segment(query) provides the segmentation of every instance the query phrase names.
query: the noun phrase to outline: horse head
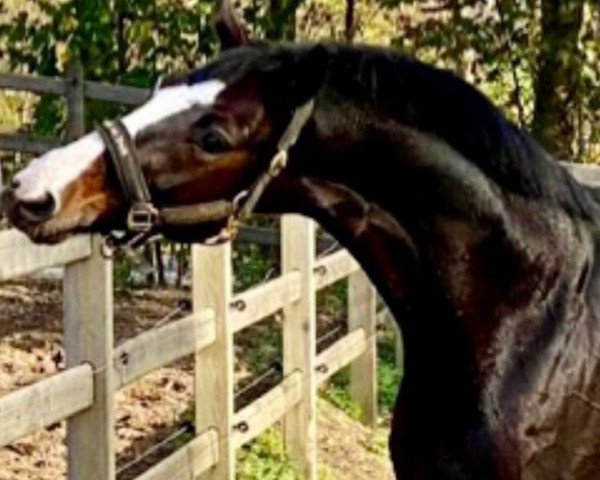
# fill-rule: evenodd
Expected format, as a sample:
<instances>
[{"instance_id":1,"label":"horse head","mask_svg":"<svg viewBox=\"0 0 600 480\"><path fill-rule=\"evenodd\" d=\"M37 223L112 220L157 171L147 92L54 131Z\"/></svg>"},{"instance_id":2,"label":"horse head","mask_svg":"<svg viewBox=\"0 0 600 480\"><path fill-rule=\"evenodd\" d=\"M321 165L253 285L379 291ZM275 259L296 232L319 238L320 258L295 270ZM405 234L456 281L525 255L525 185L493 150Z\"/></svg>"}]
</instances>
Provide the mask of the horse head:
<instances>
[{"instance_id":1,"label":"horse head","mask_svg":"<svg viewBox=\"0 0 600 480\"><path fill-rule=\"evenodd\" d=\"M102 232L126 228L132 200L120 170L121 156L133 156L134 169L139 169L153 207L158 210L223 201L231 201L252 186L269 167L269 162L281 148L280 141L296 111L314 95L323 81L325 55L321 47L291 53L266 45L249 45L247 34L236 21L226 1L216 24L225 52L217 59L199 70L167 79L147 102L121 119L116 134L125 138L115 139L104 129L97 130L66 146L53 150L34 160L15 176L10 186L2 192L1 203L11 222L37 242L55 242L74 232ZM194 226L194 240L200 240L222 229L226 218L217 218ZM185 231L189 240L190 225L174 228L168 221L153 229L177 236Z\"/></svg>"}]
</instances>

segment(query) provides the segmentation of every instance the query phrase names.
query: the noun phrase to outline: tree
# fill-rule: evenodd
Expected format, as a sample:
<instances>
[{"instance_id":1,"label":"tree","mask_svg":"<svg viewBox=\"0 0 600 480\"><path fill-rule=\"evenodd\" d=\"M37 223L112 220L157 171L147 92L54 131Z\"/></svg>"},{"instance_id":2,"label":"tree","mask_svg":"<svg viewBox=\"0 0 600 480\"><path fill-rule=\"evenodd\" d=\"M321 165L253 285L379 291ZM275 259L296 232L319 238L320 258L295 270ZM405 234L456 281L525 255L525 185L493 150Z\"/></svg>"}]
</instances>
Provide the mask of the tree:
<instances>
[{"instance_id":1,"label":"tree","mask_svg":"<svg viewBox=\"0 0 600 480\"><path fill-rule=\"evenodd\" d=\"M570 160L600 161L600 8L598 0L432 0L424 2L417 0L378 0L385 7L403 12L393 44L403 50L426 60L454 70L476 84L504 108L505 113L524 127L532 130L535 137L551 152L561 159Z\"/></svg>"},{"instance_id":2,"label":"tree","mask_svg":"<svg viewBox=\"0 0 600 480\"><path fill-rule=\"evenodd\" d=\"M548 150L565 160L572 158L572 146L576 138L576 115L581 103L582 87L581 79L582 59L579 47L579 39L583 24L584 0L541 0L541 35L538 58L538 68L535 83L535 103L532 129L534 134Z\"/></svg>"}]
</instances>

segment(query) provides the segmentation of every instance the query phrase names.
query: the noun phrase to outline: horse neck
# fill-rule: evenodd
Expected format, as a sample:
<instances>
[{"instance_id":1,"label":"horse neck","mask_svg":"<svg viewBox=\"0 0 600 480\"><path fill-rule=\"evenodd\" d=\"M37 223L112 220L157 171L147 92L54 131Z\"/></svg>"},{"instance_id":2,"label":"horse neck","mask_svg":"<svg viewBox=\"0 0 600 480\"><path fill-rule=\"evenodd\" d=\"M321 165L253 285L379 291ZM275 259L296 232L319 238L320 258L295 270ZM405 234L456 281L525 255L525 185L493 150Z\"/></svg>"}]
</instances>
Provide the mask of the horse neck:
<instances>
[{"instance_id":1,"label":"horse neck","mask_svg":"<svg viewBox=\"0 0 600 480\"><path fill-rule=\"evenodd\" d=\"M389 118L383 120L347 106L332 113L317 112L314 128L295 150L276 209L303 213L314 218L339 238L367 271L400 323L410 349L448 354L461 351L460 357L474 374L491 367L487 358L504 320L510 317L523 318L533 302L549 294L565 274L577 276L585 260L580 252L585 230L559 207L547 205L540 199L528 199L499 187L476 167L438 138L402 125Z\"/></svg>"}]
</instances>

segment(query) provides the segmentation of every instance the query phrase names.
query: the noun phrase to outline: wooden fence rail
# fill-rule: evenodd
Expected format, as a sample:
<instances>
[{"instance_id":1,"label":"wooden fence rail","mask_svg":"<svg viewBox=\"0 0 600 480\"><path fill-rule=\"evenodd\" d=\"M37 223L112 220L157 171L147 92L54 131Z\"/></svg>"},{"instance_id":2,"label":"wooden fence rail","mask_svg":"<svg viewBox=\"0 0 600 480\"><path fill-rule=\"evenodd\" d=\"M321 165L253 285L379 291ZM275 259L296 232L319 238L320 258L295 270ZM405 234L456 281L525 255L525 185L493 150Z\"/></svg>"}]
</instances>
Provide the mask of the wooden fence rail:
<instances>
[{"instance_id":1,"label":"wooden fence rail","mask_svg":"<svg viewBox=\"0 0 600 480\"><path fill-rule=\"evenodd\" d=\"M56 78L4 73L0 75L0 89L29 92L37 94L50 94L65 97L72 107L83 108L84 99L104 101L128 105L138 105L148 98L150 91L146 89L124 86L118 86L89 81L84 81L82 69L75 62L69 69L65 78ZM30 135L20 134L0 134L0 150L25 152L39 155L50 149L57 147L61 142L55 139L38 138ZM73 121L72 115L70 125L83 123L83 118ZM74 94L80 93L81 99L70 100ZM71 134L67 135L67 139L72 138Z\"/></svg>"},{"instance_id":2,"label":"wooden fence rail","mask_svg":"<svg viewBox=\"0 0 600 480\"><path fill-rule=\"evenodd\" d=\"M315 259L314 225L311 221L297 216L284 216L281 241L284 270L280 277L235 295L232 291L230 246L194 247L194 312L180 319L146 332L115 347L112 341L112 306L110 266L99 254L99 239L82 236L72 240L81 250L70 257L62 256L62 247L37 247L11 230L0 236L4 250L17 249L25 266L15 263L4 272L3 279L49 265L61 260L68 261L64 290L67 370L0 398L0 447L60 420L68 419L69 478L73 480L111 480L115 479L114 422L113 396L116 391L156 369L186 355L196 354L196 386L197 438L139 477L143 479L193 479L202 472L214 478L235 478L235 450L280 420L285 420L287 448L305 478L315 479L316 430L315 415L316 388L340 369L369 355L359 374L352 377L352 384L367 415L364 421L372 421L376 403L374 375L371 366L376 316L373 289L363 276L351 281L350 316L357 323L350 333L317 355L316 351L315 296L318 290L345 276L363 275L348 252L340 251L319 260ZM283 324L284 345L284 378L281 383L239 411L233 411L233 334L283 309L285 313ZM27 257L35 257L40 248L48 248L48 260L32 262Z\"/></svg>"}]
</instances>

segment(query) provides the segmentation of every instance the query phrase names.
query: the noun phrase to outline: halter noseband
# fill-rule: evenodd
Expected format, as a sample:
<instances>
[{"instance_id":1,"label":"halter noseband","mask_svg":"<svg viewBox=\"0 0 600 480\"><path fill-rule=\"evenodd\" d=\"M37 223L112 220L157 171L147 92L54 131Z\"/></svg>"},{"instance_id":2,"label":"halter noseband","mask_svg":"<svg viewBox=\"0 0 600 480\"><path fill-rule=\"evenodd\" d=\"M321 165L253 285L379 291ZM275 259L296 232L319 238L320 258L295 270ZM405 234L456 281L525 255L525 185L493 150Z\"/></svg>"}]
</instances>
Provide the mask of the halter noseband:
<instances>
[{"instance_id":1,"label":"halter noseband","mask_svg":"<svg viewBox=\"0 0 600 480\"><path fill-rule=\"evenodd\" d=\"M209 221L226 220L226 225L219 234L206 240L206 244L214 244L232 240L237 234L240 223L250 215L270 182L287 166L288 151L296 142L302 130L311 116L314 108L314 98L296 109L290 122L278 142L277 151L272 158L266 171L262 172L251 187L238 193L232 200L224 199L177 207L158 208L154 204L132 138L124 124L120 119L102 124L98 130L106 146L120 185L124 197L129 206L125 235L118 237L111 233L105 240L106 251L125 246L135 247L142 244L151 236L154 229L161 226L188 226Z\"/></svg>"}]
</instances>

